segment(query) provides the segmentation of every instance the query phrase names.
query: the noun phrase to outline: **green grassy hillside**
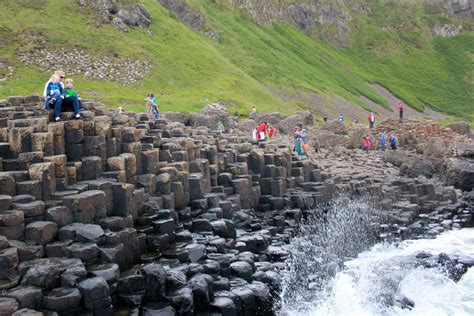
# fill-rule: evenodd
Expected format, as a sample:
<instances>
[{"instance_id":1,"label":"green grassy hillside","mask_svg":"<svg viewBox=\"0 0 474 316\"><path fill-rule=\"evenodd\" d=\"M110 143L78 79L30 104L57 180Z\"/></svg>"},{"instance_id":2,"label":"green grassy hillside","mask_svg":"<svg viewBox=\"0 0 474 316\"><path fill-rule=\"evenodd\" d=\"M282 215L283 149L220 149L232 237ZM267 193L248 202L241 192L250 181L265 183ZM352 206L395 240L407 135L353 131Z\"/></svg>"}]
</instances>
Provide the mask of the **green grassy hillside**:
<instances>
[{"instance_id":1,"label":"green grassy hillside","mask_svg":"<svg viewBox=\"0 0 474 316\"><path fill-rule=\"evenodd\" d=\"M120 33L111 25L98 26L93 12L70 1L54 0L2 0L0 14L0 60L14 66L14 75L4 82L0 82L0 97L40 93L43 85L49 74L33 66L24 66L16 57L17 53L40 46L55 48L82 48L94 56L117 55L123 58L148 59L154 69L136 84L128 85L98 80L88 80L75 75L77 89L83 96L97 98L113 108L125 104L128 109L141 110L144 97L150 91L157 93L163 110L194 111L204 107L206 98L211 102L222 100L235 103L240 113L248 113L253 104L261 111L277 111L288 113L307 106L298 101L282 101L270 88L292 92L310 92L322 95L335 95L361 107L367 107L359 97L364 96L383 106L388 106L385 100L370 87L369 83L379 83L412 107L422 110L424 106L474 121L474 35L466 32L452 38L431 37L429 27L438 23L448 23L455 19L442 14L428 14L425 9L415 4L406 7L393 0L382 1L368 14L354 14L352 22L353 30L348 48L340 48L304 34L290 26L277 23L264 26L255 24L243 11L229 6L226 1L191 0L191 5L205 15L210 26L219 34L220 42L215 43L204 35L189 28L155 0L141 0L154 19L149 30L134 28L129 33ZM28 42L29 34L40 34L48 42L40 44ZM406 26L403 30L395 29L386 31L381 27L401 22ZM61 19L57 19L58 12L62 12ZM472 23L464 21L455 23ZM392 5L388 10L387 3Z\"/></svg>"}]
</instances>

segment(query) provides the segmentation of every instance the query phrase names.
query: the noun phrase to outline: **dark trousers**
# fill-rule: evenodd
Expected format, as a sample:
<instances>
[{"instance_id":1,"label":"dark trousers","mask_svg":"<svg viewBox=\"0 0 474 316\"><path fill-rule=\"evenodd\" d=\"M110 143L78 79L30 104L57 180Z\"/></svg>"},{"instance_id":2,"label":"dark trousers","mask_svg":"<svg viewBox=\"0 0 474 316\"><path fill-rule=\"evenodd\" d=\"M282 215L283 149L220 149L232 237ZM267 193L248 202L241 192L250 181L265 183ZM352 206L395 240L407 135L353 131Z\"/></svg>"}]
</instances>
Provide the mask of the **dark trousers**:
<instances>
[{"instance_id":1,"label":"dark trousers","mask_svg":"<svg viewBox=\"0 0 474 316\"><path fill-rule=\"evenodd\" d=\"M373 128L374 126L374 122L369 122L369 128Z\"/></svg>"},{"instance_id":2,"label":"dark trousers","mask_svg":"<svg viewBox=\"0 0 474 316\"><path fill-rule=\"evenodd\" d=\"M59 98L55 101L54 108L54 116L56 117L60 117L61 112L64 107L71 106L75 114L78 114L80 110L79 101L77 97L75 96L71 96L63 99Z\"/></svg>"},{"instance_id":3,"label":"dark trousers","mask_svg":"<svg viewBox=\"0 0 474 316\"><path fill-rule=\"evenodd\" d=\"M400 110L399 112L399 116L400 120L403 119L403 110Z\"/></svg>"}]
</instances>

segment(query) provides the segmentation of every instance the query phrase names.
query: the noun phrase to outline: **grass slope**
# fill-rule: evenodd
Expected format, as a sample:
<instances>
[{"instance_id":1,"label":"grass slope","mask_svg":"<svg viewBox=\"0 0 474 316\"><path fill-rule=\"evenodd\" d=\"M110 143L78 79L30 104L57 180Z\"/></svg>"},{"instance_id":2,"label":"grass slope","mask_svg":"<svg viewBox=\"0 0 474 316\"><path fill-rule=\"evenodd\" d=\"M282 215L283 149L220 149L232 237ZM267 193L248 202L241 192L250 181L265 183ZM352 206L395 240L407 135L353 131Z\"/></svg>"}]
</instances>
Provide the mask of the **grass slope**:
<instances>
[{"instance_id":1,"label":"grass slope","mask_svg":"<svg viewBox=\"0 0 474 316\"><path fill-rule=\"evenodd\" d=\"M427 28L440 22L449 23L450 19L436 15L428 15L421 6L414 4L408 7L395 1L383 1L368 15L354 15L354 26L359 30L352 34L349 48L341 49L307 36L292 27L276 23L265 26L257 25L239 10L227 6L218 1L191 0L192 7L201 10L208 18L210 26L219 33L221 42L217 44L188 28L154 0L142 0L154 19L149 31L141 29L133 29L128 33L120 33L109 25L97 27L94 13L68 1L54 0L3 0L0 12L0 44L0 58L8 61L15 66L15 76L0 85L0 99L9 95L39 93L49 74L32 67L24 67L15 57L15 52L33 46L21 42L24 34L40 30L48 39L51 46L81 47L98 56L117 53L122 57L145 58L151 61L154 70L137 84L126 86L115 83L76 77L76 86L83 96L96 98L113 107L125 104L132 110L142 109L142 100L149 91L157 93L163 110L194 111L203 107L206 97L211 102L224 100L236 103L239 113L247 113L254 103L260 111L277 111L288 113L306 105L293 101L284 102L270 92L266 87L295 91L306 91L326 95L336 95L365 108L359 97L364 96L383 106L387 106L386 101L371 89L369 83L379 83L413 107L421 110L426 106L474 121L474 89L473 76L474 36L468 32L453 38L432 38ZM397 25L400 21L407 26L405 30L383 30L382 26ZM57 11L64 12L61 20L55 19Z\"/></svg>"}]
</instances>

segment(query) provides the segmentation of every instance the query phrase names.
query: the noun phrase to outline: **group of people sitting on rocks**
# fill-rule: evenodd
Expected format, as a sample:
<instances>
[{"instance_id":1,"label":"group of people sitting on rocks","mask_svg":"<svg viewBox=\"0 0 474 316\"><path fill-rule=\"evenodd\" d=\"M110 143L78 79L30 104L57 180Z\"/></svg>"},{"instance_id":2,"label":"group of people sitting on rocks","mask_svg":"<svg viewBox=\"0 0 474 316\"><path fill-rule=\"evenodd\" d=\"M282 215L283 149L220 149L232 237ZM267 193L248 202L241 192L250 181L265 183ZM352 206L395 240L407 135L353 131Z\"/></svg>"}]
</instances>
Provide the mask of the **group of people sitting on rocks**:
<instances>
[{"instance_id":1,"label":"group of people sitting on rocks","mask_svg":"<svg viewBox=\"0 0 474 316\"><path fill-rule=\"evenodd\" d=\"M274 127L270 124L264 121L262 121L259 125L259 126L254 129L253 134L253 140L256 141L261 141L272 140L272 139L276 132L276 128Z\"/></svg>"},{"instance_id":2,"label":"group of people sitting on rocks","mask_svg":"<svg viewBox=\"0 0 474 316\"><path fill-rule=\"evenodd\" d=\"M65 79L65 73L61 70L56 70L45 85L43 95L45 98L44 105L44 109L48 109L52 108L54 111L54 115L55 121L60 121L61 112L68 107L72 108L77 119L81 118L81 113L80 115L81 107L80 100L73 86L74 81L70 78Z\"/></svg>"},{"instance_id":3,"label":"group of people sitting on rocks","mask_svg":"<svg viewBox=\"0 0 474 316\"><path fill-rule=\"evenodd\" d=\"M373 145L372 140L371 140L369 135L368 135L364 137L363 142L363 150L368 154ZM397 149L397 144L395 136L392 133L389 138L389 143L390 147L393 151ZM386 137L385 132L382 132L381 136L380 137L380 147L381 151L385 151L386 147Z\"/></svg>"}]
</instances>

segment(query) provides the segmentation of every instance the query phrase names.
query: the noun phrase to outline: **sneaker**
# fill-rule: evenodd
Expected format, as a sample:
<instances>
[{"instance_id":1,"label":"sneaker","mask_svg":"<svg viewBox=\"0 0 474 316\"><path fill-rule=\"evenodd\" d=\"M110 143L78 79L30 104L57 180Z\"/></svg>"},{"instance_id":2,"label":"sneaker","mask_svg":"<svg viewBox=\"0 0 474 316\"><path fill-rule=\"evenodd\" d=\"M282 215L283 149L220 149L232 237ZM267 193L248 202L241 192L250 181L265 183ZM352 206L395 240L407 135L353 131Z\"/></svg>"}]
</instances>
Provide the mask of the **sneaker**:
<instances>
[{"instance_id":1,"label":"sneaker","mask_svg":"<svg viewBox=\"0 0 474 316\"><path fill-rule=\"evenodd\" d=\"M56 117L55 120L56 122L60 121L60 117Z\"/></svg>"},{"instance_id":2,"label":"sneaker","mask_svg":"<svg viewBox=\"0 0 474 316\"><path fill-rule=\"evenodd\" d=\"M78 112L75 116L76 120L77 119L81 118L81 116Z\"/></svg>"}]
</instances>

